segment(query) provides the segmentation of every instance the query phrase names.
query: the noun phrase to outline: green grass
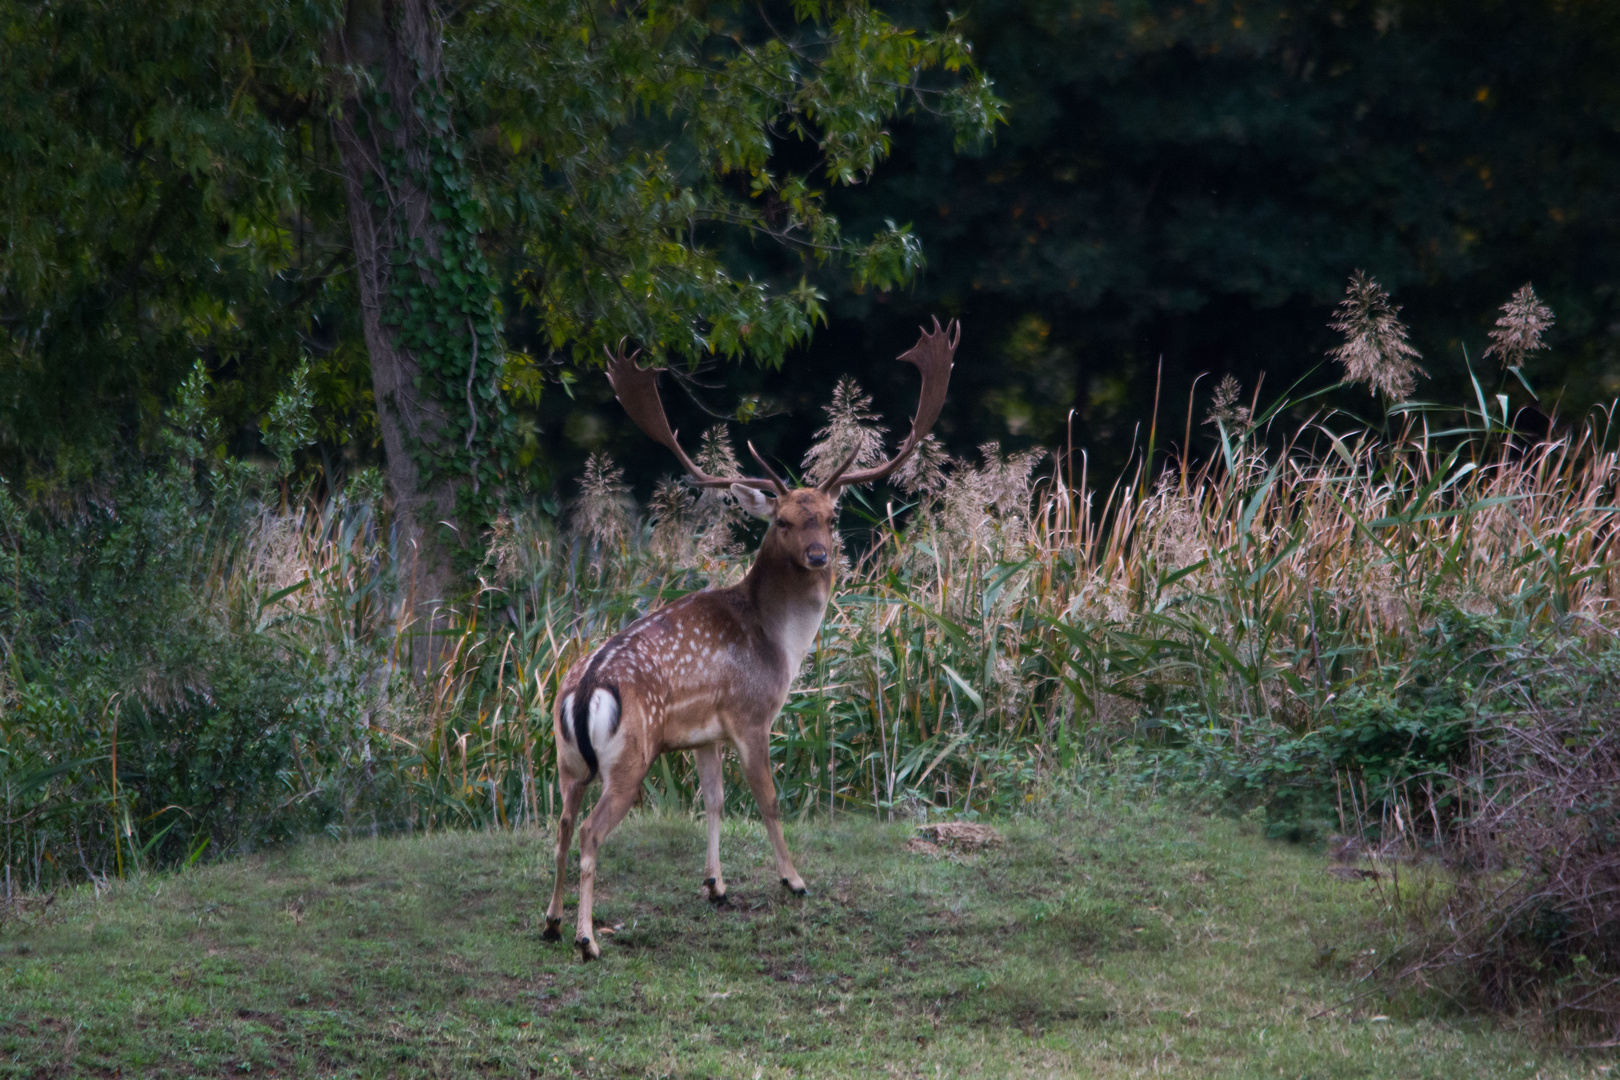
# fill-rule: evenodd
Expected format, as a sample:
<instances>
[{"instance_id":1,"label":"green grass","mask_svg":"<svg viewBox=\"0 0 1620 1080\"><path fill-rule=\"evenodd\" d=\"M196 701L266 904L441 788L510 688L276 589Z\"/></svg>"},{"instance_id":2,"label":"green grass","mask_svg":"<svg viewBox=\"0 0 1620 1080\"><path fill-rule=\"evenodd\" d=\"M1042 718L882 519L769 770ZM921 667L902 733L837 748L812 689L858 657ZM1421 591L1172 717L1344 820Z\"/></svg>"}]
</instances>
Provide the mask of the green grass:
<instances>
[{"instance_id":1,"label":"green grass","mask_svg":"<svg viewBox=\"0 0 1620 1080\"><path fill-rule=\"evenodd\" d=\"M1430 1000L1350 999L1353 967L1322 961L1366 946L1373 899L1366 886L1330 878L1320 855L1262 839L1240 821L1200 817L1156 802L1108 799L1007 823L1005 846L980 855L938 858L905 850L908 828L855 818L801 823L788 834L813 895L798 901L779 891L757 822L731 821L723 842L733 907L716 911L701 900L702 822L684 817L634 814L606 845L596 914L611 927L601 963L581 965L568 945L541 942L541 911L550 882L548 839L534 832L449 833L379 841L316 843L206 868L62 894L48 913L0 929L0 1076L815 1076L1562 1077L1606 1074L1601 1060L1565 1057L1504 1025L1441 1010Z\"/></svg>"}]
</instances>

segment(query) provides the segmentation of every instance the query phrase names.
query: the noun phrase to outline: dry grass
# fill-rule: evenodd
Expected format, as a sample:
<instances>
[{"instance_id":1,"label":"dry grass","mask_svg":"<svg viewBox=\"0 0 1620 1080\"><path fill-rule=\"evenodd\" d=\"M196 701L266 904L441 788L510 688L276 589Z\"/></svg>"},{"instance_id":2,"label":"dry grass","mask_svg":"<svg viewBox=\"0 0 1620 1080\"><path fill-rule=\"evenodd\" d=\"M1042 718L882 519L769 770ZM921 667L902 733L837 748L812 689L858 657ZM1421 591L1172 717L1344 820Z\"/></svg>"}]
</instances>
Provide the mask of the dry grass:
<instances>
[{"instance_id":1,"label":"dry grass","mask_svg":"<svg viewBox=\"0 0 1620 1080\"><path fill-rule=\"evenodd\" d=\"M1549 1027L1600 1032L1599 1038L1620 1039L1620 734L1614 722L1618 692L1613 666L1603 670L1572 670L1564 680L1543 679L1514 686L1517 707L1503 714L1489 737L1476 743L1453 824L1436 852L1440 860L1421 860L1412 843L1391 845L1398 856L1386 893L1387 909L1401 946L1385 967L1404 981L1442 987L1474 1004L1507 1011L1528 1009ZM1401 881L1400 865L1418 861Z\"/></svg>"},{"instance_id":2,"label":"dry grass","mask_svg":"<svg viewBox=\"0 0 1620 1080\"><path fill-rule=\"evenodd\" d=\"M1175 463L1151 479L1144 468L1101 491L1090 485L1083 464L1005 457L991 445L976 463L953 461L926 482L912 507L851 502L845 518L866 524L845 556L841 588L777 732L780 783L791 810L984 811L1014 806L1033 788L1131 735L1143 717L1176 705L1234 748L1279 729L1300 733L1334 722L1333 701L1362 687L1397 688L1428 678L1425 634L1449 616L1503 620L1586 653L1607 648L1616 629L1615 484L1620 471L1601 416L1553 439L1528 445L1477 413L1471 429L1438 432L1435 412L1395 411L1390 436L1330 412L1282 433L1275 406L1241 434L1221 425L1218 451L1199 467ZM611 536L561 535L534 521L502 524L477 609L458 625L450 661L431 683L421 711L388 736L411 740L429 787L455 772L454 792L468 811L504 822L547 816L554 797L546 732L550 694L568 663L631 619L697 586L734 582L747 566L735 514L665 485L650 524ZM694 790L679 759L654 772L652 799L689 800Z\"/></svg>"},{"instance_id":3,"label":"dry grass","mask_svg":"<svg viewBox=\"0 0 1620 1080\"><path fill-rule=\"evenodd\" d=\"M988 444L975 461L927 459L908 480L910 505L847 496L842 584L777 731L778 779L789 813L971 814L1004 811L1153 724L1235 760L1342 721L1338 704L1365 690L1393 693L1433 677L1432 633L1449 619L1486 619L1513 626L1520 664L1550 652L1602 653L1616 631L1615 485L1620 471L1604 413L1537 443L1514 436L1498 411L1396 407L1379 427L1331 410L1288 422L1302 406L1284 401L1240 417L1231 387L1206 460L1154 462L1099 488L1080 454L1008 456ZM752 544L734 506L665 483L647 519L627 505L611 462L594 460L575 530L562 533L537 517L503 520L493 533L477 596L439 642L428 642L392 579L392 533L368 504L337 498L322 508L263 514L206 569L205 600L274 635L304 673L323 726L298 746L284 783L295 806L328 800L335 830L546 821L557 800L548 720L552 694L568 664L628 621L694 588L738 580ZM36 867L79 865L72 847L46 852L29 830L57 797L96 801L49 782L32 787L26 811L8 810L12 843ZM695 792L687 762L677 757L655 766L647 797L664 805L689 804ZM848 386L827 435L854 445L870 420ZM1375 817L1381 793L1351 790L1352 818ZM409 678L423 652L446 659L425 685ZM711 433L703 451L718 463L732 452L723 433ZM13 746L36 737L20 727L7 735Z\"/></svg>"}]
</instances>

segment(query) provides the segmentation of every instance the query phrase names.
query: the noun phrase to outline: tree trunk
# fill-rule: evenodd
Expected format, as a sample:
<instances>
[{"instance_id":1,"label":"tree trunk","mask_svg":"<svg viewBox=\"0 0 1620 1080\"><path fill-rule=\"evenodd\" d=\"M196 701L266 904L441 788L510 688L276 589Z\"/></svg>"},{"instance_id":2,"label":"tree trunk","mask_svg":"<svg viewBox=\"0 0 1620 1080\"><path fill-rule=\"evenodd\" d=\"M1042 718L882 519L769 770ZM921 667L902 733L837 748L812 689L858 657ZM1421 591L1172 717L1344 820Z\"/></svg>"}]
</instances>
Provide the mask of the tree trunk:
<instances>
[{"instance_id":1,"label":"tree trunk","mask_svg":"<svg viewBox=\"0 0 1620 1080\"><path fill-rule=\"evenodd\" d=\"M428 180L446 136L430 131L420 102L443 95L442 28L430 0L350 0L335 46L341 108L332 125L341 154L366 344L369 352L378 419L401 539L401 580L425 627L435 627L441 605L454 598L460 584L451 561L459 543L456 476L441 467L455 452L454 427L436 378L425 379L421 361L406 342L402 319L411 303L401 298L399 275L411 275L429 296L445 286L414 252L436 264L445 240L445 223L434 213L435 197ZM476 335L465 339L473 350L467 369L477 362Z\"/></svg>"}]
</instances>

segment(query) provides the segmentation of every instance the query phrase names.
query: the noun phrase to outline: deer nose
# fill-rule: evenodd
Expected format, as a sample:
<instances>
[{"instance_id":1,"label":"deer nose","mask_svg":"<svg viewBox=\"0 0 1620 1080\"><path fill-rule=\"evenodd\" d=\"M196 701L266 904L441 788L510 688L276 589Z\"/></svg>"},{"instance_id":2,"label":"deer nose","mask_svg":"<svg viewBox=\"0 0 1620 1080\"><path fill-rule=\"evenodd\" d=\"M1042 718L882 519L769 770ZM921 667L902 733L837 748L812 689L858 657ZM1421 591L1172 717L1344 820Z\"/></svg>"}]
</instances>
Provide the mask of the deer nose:
<instances>
[{"instance_id":1,"label":"deer nose","mask_svg":"<svg viewBox=\"0 0 1620 1080\"><path fill-rule=\"evenodd\" d=\"M821 568L828 564L828 552L824 545L816 543L808 546L805 551L806 560L811 568Z\"/></svg>"}]
</instances>

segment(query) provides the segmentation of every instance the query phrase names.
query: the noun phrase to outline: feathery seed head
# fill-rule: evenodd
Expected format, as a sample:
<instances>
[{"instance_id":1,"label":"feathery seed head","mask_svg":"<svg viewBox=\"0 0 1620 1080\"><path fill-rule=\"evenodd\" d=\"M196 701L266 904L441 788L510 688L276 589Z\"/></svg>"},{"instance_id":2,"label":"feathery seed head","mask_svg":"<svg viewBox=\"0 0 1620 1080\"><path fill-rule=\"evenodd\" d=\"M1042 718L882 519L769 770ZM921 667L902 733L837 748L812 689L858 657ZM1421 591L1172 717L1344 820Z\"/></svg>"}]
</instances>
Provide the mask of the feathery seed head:
<instances>
[{"instance_id":1,"label":"feathery seed head","mask_svg":"<svg viewBox=\"0 0 1620 1080\"><path fill-rule=\"evenodd\" d=\"M732 445L728 428L725 424L716 424L704 433L694 460L703 470L715 476L736 476L742 473L742 467Z\"/></svg>"},{"instance_id":2,"label":"feathery seed head","mask_svg":"<svg viewBox=\"0 0 1620 1080\"><path fill-rule=\"evenodd\" d=\"M1241 403L1242 385L1232 374L1226 374L1215 388L1213 401L1204 423L1211 425L1219 424L1230 430L1241 432L1249 427L1252 419L1250 407Z\"/></svg>"},{"instance_id":3,"label":"feathery seed head","mask_svg":"<svg viewBox=\"0 0 1620 1080\"><path fill-rule=\"evenodd\" d=\"M949 459L942 446L933 434L928 434L918 445L912 456L902 463L892 476L893 483L905 494L925 500L931 500L942 492L946 483L945 467Z\"/></svg>"},{"instance_id":4,"label":"feathery seed head","mask_svg":"<svg viewBox=\"0 0 1620 1080\"><path fill-rule=\"evenodd\" d=\"M870 467L884 461L884 437L888 430L876 422L880 419L873 410L871 397L863 393L853 378L844 375L835 387L831 404L825 407L829 423L815 433L815 441L803 460L806 483L818 485L826 480L852 451L858 451L851 467L857 469Z\"/></svg>"},{"instance_id":5,"label":"feathery seed head","mask_svg":"<svg viewBox=\"0 0 1620 1080\"><path fill-rule=\"evenodd\" d=\"M1392 305L1388 294L1369 276L1357 269L1352 277L1330 327L1345 335L1345 342L1327 354L1345 368L1344 381L1366 383L1375 397L1380 393L1393 402L1405 401L1414 393L1416 376L1428 374L1417 364L1420 354L1407 340L1407 330L1398 317L1399 308Z\"/></svg>"},{"instance_id":6,"label":"feathery seed head","mask_svg":"<svg viewBox=\"0 0 1620 1080\"><path fill-rule=\"evenodd\" d=\"M1484 357L1497 356L1503 368L1519 368L1528 354L1545 348L1541 335L1554 323L1553 311L1540 301L1530 283L1525 283L1501 309L1502 313L1489 335L1493 343L1485 350Z\"/></svg>"},{"instance_id":7,"label":"feathery seed head","mask_svg":"<svg viewBox=\"0 0 1620 1080\"><path fill-rule=\"evenodd\" d=\"M523 569L524 558L514 521L508 514L502 513L492 522L488 538L488 549L479 573L480 580L487 586L506 589L518 580Z\"/></svg>"},{"instance_id":8,"label":"feathery seed head","mask_svg":"<svg viewBox=\"0 0 1620 1080\"><path fill-rule=\"evenodd\" d=\"M672 478L664 478L658 482L647 507L652 524L651 548L657 556L674 560L683 559L689 547L690 535L689 520L697 504L697 497L688 483Z\"/></svg>"},{"instance_id":9,"label":"feathery seed head","mask_svg":"<svg viewBox=\"0 0 1620 1080\"><path fill-rule=\"evenodd\" d=\"M607 455L597 452L590 456L580 483L580 496L575 505L571 522L574 532L598 545L607 545L628 535L630 522L631 494L620 467L615 466Z\"/></svg>"}]
</instances>

